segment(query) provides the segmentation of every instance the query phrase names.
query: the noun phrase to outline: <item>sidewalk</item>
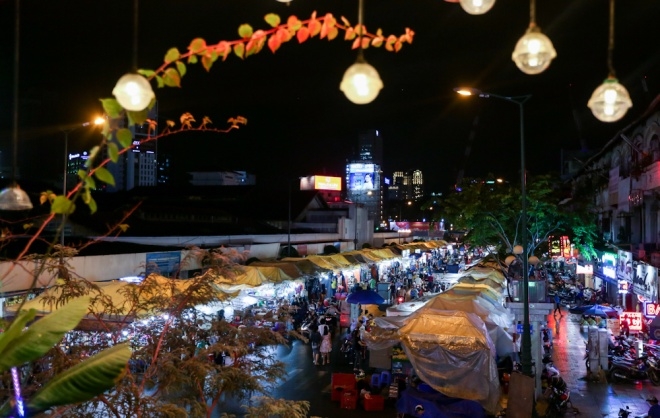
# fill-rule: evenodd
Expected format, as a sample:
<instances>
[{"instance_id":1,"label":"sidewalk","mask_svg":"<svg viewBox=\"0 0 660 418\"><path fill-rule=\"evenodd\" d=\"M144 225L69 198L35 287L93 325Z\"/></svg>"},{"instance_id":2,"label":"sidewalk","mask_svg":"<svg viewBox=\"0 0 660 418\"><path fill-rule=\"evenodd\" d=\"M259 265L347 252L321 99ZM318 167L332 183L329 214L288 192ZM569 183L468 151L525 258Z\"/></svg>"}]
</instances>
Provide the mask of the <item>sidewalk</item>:
<instances>
[{"instance_id":1,"label":"sidewalk","mask_svg":"<svg viewBox=\"0 0 660 418\"><path fill-rule=\"evenodd\" d=\"M607 417L618 417L619 409L628 406L631 412L631 417L645 414L649 408L649 404L645 400L652 395L660 398L660 387L653 386L649 380L637 384L631 383L619 383L615 384L595 382L586 380L586 368L584 359L586 335L582 335L579 324L580 316L571 314L564 308L563 317L548 315L548 327L553 330L553 356L554 364L567 384L571 392L571 399L574 407L578 409L582 417L594 418ZM574 413L567 413L565 417L574 417Z\"/></svg>"}]
</instances>

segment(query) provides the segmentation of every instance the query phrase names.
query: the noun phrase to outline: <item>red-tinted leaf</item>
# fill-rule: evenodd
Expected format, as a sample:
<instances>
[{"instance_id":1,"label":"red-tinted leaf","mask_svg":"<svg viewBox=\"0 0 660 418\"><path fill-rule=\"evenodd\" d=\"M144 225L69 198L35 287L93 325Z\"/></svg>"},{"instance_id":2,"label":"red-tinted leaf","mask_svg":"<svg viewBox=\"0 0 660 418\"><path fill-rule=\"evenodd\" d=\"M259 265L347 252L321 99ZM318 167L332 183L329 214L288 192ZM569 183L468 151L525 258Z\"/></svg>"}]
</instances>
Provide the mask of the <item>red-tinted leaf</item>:
<instances>
[{"instance_id":1,"label":"red-tinted leaf","mask_svg":"<svg viewBox=\"0 0 660 418\"><path fill-rule=\"evenodd\" d=\"M279 38L280 42L286 42L290 40L292 36L291 32L283 28L279 28L277 32L278 40Z\"/></svg>"},{"instance_id":2,"label":"red-tinted leaf","mask_svg":"<svg viewBox=\"0 0 660 418\"><path fill-rule=\"evenodd\" d=\"M341 16L341 19L344 25L348 27L352 26L351 25L349 21L343 16Z\"/></svg>"},{"instance_id":3,"label":"red-tinted leaf","mask_svg":"<svg viewBox=\"0 0 660 418\"><path fill-rule=\"evenodd\" d=\"M290 29L294 31L298 31L302 26L302 23L296 16L292 15L287 20L287 25Z\"/></svg>"},{"instance_id":4,"label":"red-tinted leaf","mask_svg":"<svg viewBox=\"0 0 660 418\"><path fill-rule=\"evenodd\" d=\"M351 40L355 38L356 34L353 28L351 27L350 27L346 29L346 30L344 38L346 40Z\"/></svg>"},{"instance_id":5,"label":"red-tinted leaf","mask_svg":"<svg viewBox=\"0 0 660 418\"><path fill-rule=\"evenodd\" d=\"M389 43L387 43L386 42L385 47L386 50L391 52L394 51L393 44Z\"/></svg>"},{"instance_id":6,"label":"red-tinted leaf","mask_svg":"<svg viewBox=\"0 0 660 418\"><path fill-rule=\"evenodd\" d=\"M268 47L274 54L281 45L280 41L276 35L273 35L268 38Z\"/></svg>"},{"instance_id":7,"label":"red-tinted leaf","mask_svg":"<svg viewBox=\"0 0 660 418\"><path fill-rule=\"evenodd\" d=\"M371 40L371 45L374 47L378 47L382 46L383 42L383 38L381 37L377 37Z\"/></svg>"},{"instance_id":8,"label":"red-tinted leaf","mask_svg":"<svg viewBox=\"0 0 660 418\"><path fill-rule=\"evenodd\" d=\"M321 25L320 35L319 35L321 40L322 39L326 37L328 33L328 29L327 21L323 19L323 23Z\"/></svg>"},{"instance_id":9,"label":"red-tinted leaf","mask_svg":"<svg viewBox=\"0 0 660 418\"><path fill-rule=\"evenodd\" d=\"M359 35L361 33L363 37L366 32L366 27L363 25L358 25L360 24L356 25L354 29L355 31L355 33Z\"/></svg>"},{"instance_id":10,"label":"red-tinted leaf","mask_svg":"<svg viewBox=\"0 0 660 418\"><path fill-rule=\"evenodd\" d=\"M301 43L305 42L309 37L309 30L306 28L308 27L303 26L298 30L296 35L297 37L298 42Z\"/></svg>"},{"instance_id":11,"label":"red-tinted leaf","mask_svg":"<svg viewBox=\"0 0 660 418\"><path fill-rule=\"evenodd\" d=\"M229 43L225 41L220 41L217 45L215 49L218 55L222 57L224 62L231 51L231 47Z\"/></svg>"},{"instance_id":12,"label":"red-tinted leaf","mask_svg":"<svg viewBox=\"0 0 660 418\"><path fill-rule=\"evenodd\" d=\"M192 41L191 42L188 48L191 52L196 54L202 52L206 47L207 46L205 40L201 38L197 38Z\"/></svg>"},{"instance_id":13,"label":"red-tinted leaf","mask_svg":"<svg viewBox=\"0 0 660 418\"><path fill-rule=\"evenodd\" d=\"M396 42L394 45L395 52L398 52L402 47L402 43L400 42Z\"/></svg>"},{"instance_id":14,"label":"red-tinted leaf","mask_svg":"<svg viewBox=\"0 0 660 418\"><path fill-rule=\"evenodd\" d=\"M358 49L360 44L360 38L358 37L357 39L356 37L352 45L352 49Z\"/></svg>"},{"instance_id":15,"label":"red-tinted leaf","mask_svg":"<svg viewBox=\"0 0 660 418\"><path fill-rule=\"evenodd\" d=\"M390 35L389 37L388 35L387 42L388 44L392 44L396 42L397 40L396 36L392 35Z\"/></svg>"},{"instance_id":16,"label":"red-tinted leaf","mask_svg":"<svg viewBox=\"0 0 660 418\"><path fill-rule=\"evenodd\" d=\"M309 21L308 26L311 38L317 35L318 35L321 29L321 25L318 20L314 19Z\"/></svg>"},{"instance_id":17,"label":"red-tinted leaf","mask_svg":"<svg viewBox=\"0 0 660 418\"><path fill-rule=\"evenodd\" d=\"M328 40L332 40L336 38L338 35L339 31L337 27L335 26L334 26L329 30L328 35Z\"/></svg>"},{"instance_id":18,"label":"red-tinted leaf","mask_svg":"<svg viewBox=\"0 0 660 418\"><path fill-rule=\"evenodd\" d=\"M367 49L370 45L370 40L369 38L363 37L362 40L362 47L363 49Z\"/></svg>"}]
</instances>

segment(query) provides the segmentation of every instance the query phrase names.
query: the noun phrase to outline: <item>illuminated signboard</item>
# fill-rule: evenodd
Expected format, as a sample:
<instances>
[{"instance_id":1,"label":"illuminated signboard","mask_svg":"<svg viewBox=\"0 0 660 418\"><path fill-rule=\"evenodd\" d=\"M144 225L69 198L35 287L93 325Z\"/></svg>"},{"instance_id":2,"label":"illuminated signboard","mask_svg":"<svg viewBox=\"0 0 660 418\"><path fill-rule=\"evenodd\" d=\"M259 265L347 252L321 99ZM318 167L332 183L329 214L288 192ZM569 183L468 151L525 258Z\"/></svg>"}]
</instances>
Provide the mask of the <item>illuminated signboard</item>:
<instances>
[{"instance_id":1,"label":"illuminated signboard","mask_svg":"<svg viewBox=\"0 0 660 418\"><path fill-rule=\"evenodd\" d=\"M328 190L341 191L342 189L341 178L339 177L320 176L316 175L314 178L314 189L319 190Z\"/></svg>"},{"instance_id":2,"label":"illuminated signboard","mask_svg":"<svg viewBox=\"0 0 660 418\"><path fill-rule=\"evenodd\" d=\"M634 332L638 332L642 330L642 312L622 312L619 318L620 324L624 322L628 323L629 330Z\"/></svg>"},{"instance_id":3,"label":"illuminated signboard","mask_svg":"<svg viewBox=\"0 0 660 418\"><path fill-rule=\"evenodd\" d=\"M548 237L549 252L552 257L563 257L567 259L572 257L571 250L571 245L568 236L562 236L558 237L554 236Z\"/></svg>"},{"instance_id":4,"label":"illuminated signboard","mask_svg":"<svg viewBox=\"0 0 660 418\"><path fill-rule=\"evenodd\" d=\"M657 301L657 269L650 265L640 262L638 262L634 270L633 283L633 289L635 294L642 296L648 300L653 301Z\"/></svg>"},{"instance_id":5,"label":"illuminated signboard","mask_svg":"<svg viewBox=\"0 0 660 418\"><path fill-rule=\"evenodd\" d=\"M369 190L379 190L379 185L376 179L377 166L373 164L353 163L348 165L347 174L347 189L352 191Z\"/></svg>"},{"instance_id":6,"label":"illuminated signboard","mask_svg":"<svg viewBox=\"0 0 660 418\"><path fill-rule=\"evenodd\" d=\"M660 304L658 303L646 302L644 305L644 315L648 317L654 317L658 315L660 308Z\"/></svg>"},{"instance_id":7,"label":"illuminated signboard","mask_svg":"<svg viewBox=\"0 0 660 418\"><path fill-rule=\"evenodd\" d=\"M632 261L633 257L631 252L618 251L618 261L616 271L617 278L628 281L628 282L632 283L633 270L632 267Z\"/></svg>"},{"instance_id":8,"label":"illuminated signboard","mask_svg":"<svg viewBox=\"0 0 660 418\"><path fill-rule=\"evenodd\" d=\"M630 286L629 282L628 282L624 280L619 280L618 283L618 293L623 294L628 293L629 291Z\"/></svg>"}]
</instances>

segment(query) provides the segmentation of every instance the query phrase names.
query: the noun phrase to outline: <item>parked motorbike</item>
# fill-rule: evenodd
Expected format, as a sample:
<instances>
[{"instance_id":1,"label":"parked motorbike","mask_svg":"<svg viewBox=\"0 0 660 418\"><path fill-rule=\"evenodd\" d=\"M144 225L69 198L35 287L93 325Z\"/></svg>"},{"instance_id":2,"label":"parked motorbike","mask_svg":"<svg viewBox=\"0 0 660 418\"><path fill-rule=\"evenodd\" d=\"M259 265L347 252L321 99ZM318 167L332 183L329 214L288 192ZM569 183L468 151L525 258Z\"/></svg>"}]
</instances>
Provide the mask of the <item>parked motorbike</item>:
<instances>
[{"instance_id":1,"label":"parked motorbike","mask_svg":"<svg viewBox=\"0 0 660 418\"><path fill-rule=\"evenodd\" d=\"M625 409L621 408L620 408L618 416L620 418L627 418L630 416L631 412L628 406L627 405Z\"/></svg>"},{"instance_id":2,"label":"parked motorbike","mask_svg":"<svg viewBox=\"0 0 660 418\"><path fill-rule=\"evenodd\" d=\"M647 361L647 356L643 356L638 359L630 360L613 357L611 366L609 370L608 377L612 382L627 381L635 382L648 379L649 379Z\"/></svg>"},{"instance_id":3,"label":"parked motorbike","mask_svg":"<svg viewBox=\"0 0 660 418\"><path fill-rule=\"evenodd\" d=\"M658 359L654 356L649 356L647 359L648 370L647 371L648 376L654 386L660 385L660 363Z\"/></svg>"},{"instance_id":4,"label":"parked motorbike","mask_svg":"<svg viewBox=\"0 0 660 418\"><path fill-rule=\"evenodd\" d=\"M557 375L550 378L548 382L549 387L546 391L546 396L548 400L549 406L556 414L558 416L562 416L568 408L572 406L570 399L570 392L564 380L558 375Z\"/></svg>"}]
</instances>

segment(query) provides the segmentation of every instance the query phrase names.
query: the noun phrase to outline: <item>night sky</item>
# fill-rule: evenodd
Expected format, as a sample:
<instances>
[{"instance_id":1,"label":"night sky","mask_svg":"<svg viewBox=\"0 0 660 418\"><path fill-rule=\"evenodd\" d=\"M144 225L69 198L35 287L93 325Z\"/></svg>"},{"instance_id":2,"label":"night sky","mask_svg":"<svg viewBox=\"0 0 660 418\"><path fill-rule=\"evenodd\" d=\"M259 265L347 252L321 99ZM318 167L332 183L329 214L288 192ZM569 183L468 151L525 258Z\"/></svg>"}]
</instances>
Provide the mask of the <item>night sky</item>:
<instances>
[{"instance_id":1,"label":"night sky","mask_svg":"<svg viewBox=\"0 0 660 418\"><path fill-rule=\"evenodd\" d=\"M380 27L385 34L401 35L408 26L416 32L414 42L397 53L369 48L364 56L379 72L385 86L376 100L368 105L350 104L338 87L344 72L355 60L356 52L342 38L330 42L314 38L301 45L294 41L283 45L274 56L268 49L243 61L232 55L206 73L200 65L189 67L180 89L156 89L162 120L175 119L188 110L199 119L207 115L220 127L228 117L239 115L249 118L247 126L224 136L201 133L163 139L158 151L173 154L179 170L247 170L257 174L258 181L277 186L288 178L319 173L343 175L345 160L353 154L361 130L378 128L384 139L385 158L383 169L388 177L394 169L422 168L430 191L444 191L454 183L459 168L468 176L517 176L519 165L519 119L516 105L495 99L459 98L451 89L465 84L501 95L533 95L524 108L528 168L532 174L559 170L560 149L597 149L643 113L660 90L660 45L657 28L660 0L619 0L616 8L614 64L618 78L630 93L634 105L622 121L609 125L595 120L586 104L592 92L607 77L608 0L558 0L537 2L537 23L554 44L558 56L543 74L532 76L521 73L511 59L511 52L529 24L529 2L518 0L499 0L488 14L471 17L456 4L438 0L366 0L364 23L371 33ZM133 0L105 2L86 0L21 0L21 37L19 166L23 178L59 178L62 165L63 127L89 120L102 111L98 98L109 97L117 79L132 68ZM138 51L139 68L157 68L170 46L184 51L191 40L200 36L210 43L238 38L237 27L244 22L266 30L263 16L270 12L307 19L314 10L357 21L357 0L295 0L289 5L270 0L140 0ZM11 143L13 31L13 0L0 0L0 144ZM70 136L71 151L87 149L99 138L83 128ZM470 157L464 155L475 117L479 116ZM10 148L3 148L3 163L9 163Z\"/></svg>"}]
</instances>

